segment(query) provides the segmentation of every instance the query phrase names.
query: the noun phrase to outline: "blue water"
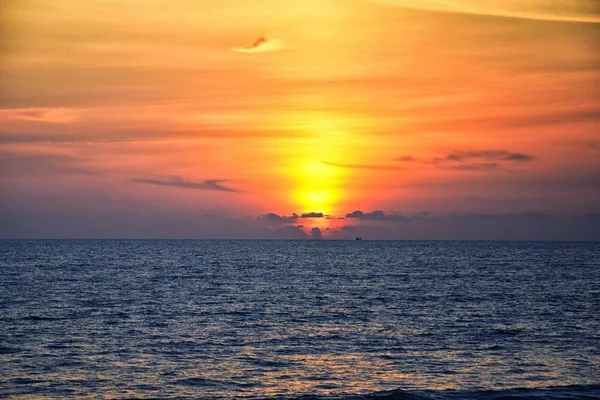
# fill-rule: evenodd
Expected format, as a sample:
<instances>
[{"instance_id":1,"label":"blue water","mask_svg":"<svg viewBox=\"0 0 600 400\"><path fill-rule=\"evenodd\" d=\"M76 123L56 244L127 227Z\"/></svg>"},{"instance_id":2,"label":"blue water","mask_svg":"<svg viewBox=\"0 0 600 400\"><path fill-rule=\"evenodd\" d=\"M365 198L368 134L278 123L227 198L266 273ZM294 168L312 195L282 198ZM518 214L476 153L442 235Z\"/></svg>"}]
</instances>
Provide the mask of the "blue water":
<instances>
[{"instance_id":1,"label":"blue water","mask_svg":"<svg viewBox=\"0 0 600 400\"><path fill-rule=\"evenodd\" d=\"M29 396L64 398L88 397L115 398L287 397L364 398L436 399L483 398L600 398L600 243L292 241L1 241L0 251L0 397Z\"/></svg>"}]
</instances>

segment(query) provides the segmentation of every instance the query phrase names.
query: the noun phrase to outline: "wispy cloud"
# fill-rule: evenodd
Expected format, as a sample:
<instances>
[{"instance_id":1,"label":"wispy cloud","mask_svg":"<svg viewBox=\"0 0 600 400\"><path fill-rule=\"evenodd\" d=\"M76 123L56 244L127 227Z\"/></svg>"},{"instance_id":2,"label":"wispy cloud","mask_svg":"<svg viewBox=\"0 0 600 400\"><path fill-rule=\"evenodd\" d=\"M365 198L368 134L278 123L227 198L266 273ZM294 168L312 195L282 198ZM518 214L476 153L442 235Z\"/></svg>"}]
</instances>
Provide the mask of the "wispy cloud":
<instances>
[{"instance_id":1,"label":"wispy cloud","mask_svg":"<svg viewBox=\"0 0 600 400\"><path fill-rule=\"evenodd\" d=\"M506 0L502 1L488 0L422 0L418 1L404 0L374 0L378 2L408 8L435 11L469 14L475 14L515 18L520 18L553 21L568 21L590 23L600 23L600 7L595 0L581 0L577 1L565 0L546 1L542 0Z\"/></svg>"},{"instance_id":2,"label":"wispy cloud","mask_svg":"<svg viewBox=\"0 0 600 400\"><path fill-rule=\"evenodd\" d=\"M101 176L100 172L90 166L90 160L86 158L72 155L48 152L22 152L0 151L0 170L9 172L13 175L28 175L75 174L95 176Z\"/></svg>"},{"instance_id":3,"label":"wispy cloud","mask_svg":"<svg viewBox=\"0 0 600 400\"><path fill-rule=\"evenodd\" d=\"M238 193L242 191L237 189L222 184L228 180L224 179L210 179L198 182L194 181L185 180L180 177L159 177L157 178L138 178L131 180L135 182L164 186L165 186L189 189L204 190Z\"/></svg>"},{"instance_id":4,"label":"wispy cloud","mask_svg":"<svg viewBox=\"0 0 600 400\"><path fill-rule=\"evenodd\" d=\"M483 171L499 169L504 165L511 163L525 162L535 160L534 156L520 152L511 152L504 150L469 150L467 151L453 151L441 157L426 158L422 159L411 155L406 155L395 158L394 161L401 163L418 163L433 166L440 169L445 169L463 171ZM401 164L361 164L337 163L326 161L322 161L323 164L340 168L367 170L400 170L404 168Z\"/></svg>"},{"instance_id":5,"label":"wispy cloud","mask_svg":"<svg viewBox=\"0 0 600 400\"><path fill-rule=\"evenodd\" d=\"M500 165L497 163L475 163L473 164L467 164L451 165L440 168L460 171L484 171L500 169Z\"/></svg>"},{"instance_id":6,"label":"wispy cloud","mask_svg":"<svg viewBox=\"0 0 600 400\"><path fill-rule=\"evenodd\" d=\"M337 163L325 161L322 161L323 164L335 167L351 169L375 170L397 170L402 168L401 166L392 164L388 165L370 164L363 164L341 163Z\"/></svg>"},{"instance_id":7,"label":"wispy cloud","mask_svg":"<svg viewBox=\"0 0 600 400\"><path fill-rule=\"evenodd\" d=\"M534 159L534 157L527 154L514 152L510 152L503 150L476 150L474 151L456 151L451 153L446 156L446 160L457 161L468 161L474 159L498 160L519 161L530 161Z\"/></svg>"},{"instance_id":8,"label":"wispy cloud","mask_svg":"<svg viewBox=\"0 0 600 400\"><path fill-rule=\"evenodd\" d=\"M68 108L52 107L39 107L37 108L16 108L0 109L0 118L13 119L56 124L66 124L74 122L80 119L80 112L76 110Z\"/></svg>"},{"instance_id":9,"label":"wispy cloud","mask_svg":"<svg viewBox=\"0 0 600 400\"><path fill-rule=\"evenodd\" d=\"M443 126L449 124L462 129L507 128L516 128L539 127L574 124L577 123L595 123L600 122L600 110L595 106L590 108L562 109L550 109L543 113L539 113L526 112L505 116L451 120L438 120L431 125Z\"/></svg>"},{"instance_id":10,"label":"wispy cloud","mask_svg":"<svg viewBox=\"0 0 600 400\"><path fill-rule=\"evenodd\" d=\"M444 169L462 171L486 171L499 169L508 164L513 163L519 163L532 161L536 158L532 155L520 152L512 152L504 150L469 150L465 151L453 151L441 157L425 158L423 159L412 156L406 156L397 157L395 160L402 163L418 163L433 166L440 169Z\"/></svg>"}]
</instances>

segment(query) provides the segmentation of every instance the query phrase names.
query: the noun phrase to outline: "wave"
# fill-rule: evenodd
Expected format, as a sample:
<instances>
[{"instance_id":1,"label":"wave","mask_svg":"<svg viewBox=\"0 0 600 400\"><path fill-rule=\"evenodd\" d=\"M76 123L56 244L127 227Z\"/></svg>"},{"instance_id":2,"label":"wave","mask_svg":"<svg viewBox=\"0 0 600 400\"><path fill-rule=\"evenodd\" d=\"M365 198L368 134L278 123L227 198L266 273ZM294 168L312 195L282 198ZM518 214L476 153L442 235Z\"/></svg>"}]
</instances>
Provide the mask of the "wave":
<instances>
[{"instance_id":1,"label":"wave","mask_svg":"<svg viewBox=\"0 0 600 400\"><path fill-rule=\"evenodd\" d=\"M414 390L396 390L360 395L324 396L314 396L308 395L296 397L294 399L303 400L364 400L368 399L383 400L461 400L470 399L515 400L519 399L544 400L569 400L580 399L585 400L600 399L600 384L594 385L577 385L556 387L540 388L520 388L501 390L424 390L420 391ZM291 399L295 397L285 397Z\"/></svg>"}]
</instances>

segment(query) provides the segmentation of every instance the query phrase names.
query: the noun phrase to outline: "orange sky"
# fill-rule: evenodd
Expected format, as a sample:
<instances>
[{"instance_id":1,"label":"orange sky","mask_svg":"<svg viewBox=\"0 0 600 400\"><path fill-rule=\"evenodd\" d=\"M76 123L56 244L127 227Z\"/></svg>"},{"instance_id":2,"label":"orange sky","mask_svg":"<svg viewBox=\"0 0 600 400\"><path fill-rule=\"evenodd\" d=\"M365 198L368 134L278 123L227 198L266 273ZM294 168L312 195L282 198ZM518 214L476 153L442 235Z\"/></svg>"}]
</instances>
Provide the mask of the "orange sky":
<instances>
[{"instance_id":1,"label":"orange sky","mask_svg":"<svg viewBox=\"0 0 600 400\"><path fill-rule=\"evenodd\" d=\"M600 6L593 1L492 0L414 1L280 0L187 0L87 0L3 0L0 75L0 237L279 237L277 232L293 232L297 238L316 227L328 238L348 238L364 232L378 238L400 238L402 216L409 218L418 238L453 238L414 222L434 216L445 221L453 215L503 215L513 218L534 213L563 218L600 213ZM256 49L245 49L262 35L268 40ZM321 213L330 218L301 218L301 213ZM360 209L359 218L338 219Z\"/></svg>"}]
</instances>

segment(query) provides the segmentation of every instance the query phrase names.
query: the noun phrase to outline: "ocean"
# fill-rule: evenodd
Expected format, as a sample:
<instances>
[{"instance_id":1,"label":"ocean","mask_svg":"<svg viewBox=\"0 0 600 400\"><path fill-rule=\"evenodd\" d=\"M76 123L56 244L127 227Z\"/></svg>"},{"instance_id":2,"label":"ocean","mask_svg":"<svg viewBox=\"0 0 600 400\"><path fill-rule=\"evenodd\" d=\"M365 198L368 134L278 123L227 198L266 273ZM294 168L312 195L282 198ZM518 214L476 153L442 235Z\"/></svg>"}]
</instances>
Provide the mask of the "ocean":
<instances>
[{"instance_id":1,"label":"ocean","mask_svg":"<svg viewBox=\"0 0 600 400\"><path fill-rule=\"evenodd\" d=\"M0 397L81 398L388 398L392 399L541 398L600 398L600 243L517 242L301 241L102 240L12 241L0 241Z\"/></svg>"}]
</instances>

